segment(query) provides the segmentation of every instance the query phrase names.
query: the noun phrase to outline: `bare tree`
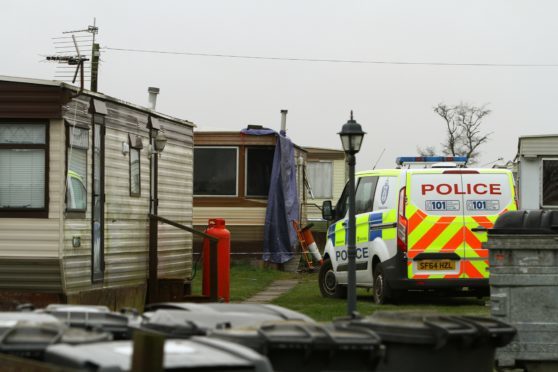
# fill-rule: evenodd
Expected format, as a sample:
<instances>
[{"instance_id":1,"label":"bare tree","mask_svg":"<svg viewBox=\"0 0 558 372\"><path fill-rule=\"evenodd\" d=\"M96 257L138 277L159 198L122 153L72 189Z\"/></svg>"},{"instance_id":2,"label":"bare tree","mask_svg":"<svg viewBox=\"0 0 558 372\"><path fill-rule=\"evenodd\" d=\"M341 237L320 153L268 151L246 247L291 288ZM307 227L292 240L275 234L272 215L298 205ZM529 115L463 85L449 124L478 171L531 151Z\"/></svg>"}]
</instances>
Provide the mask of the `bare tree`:
<instances>
[{"instance_id":1,"label":"bare tree","mask_svg":"<svg viewBox=\"0 0 558 372\"><path fill-rule=\"evenodd\" d=\"M446 139L441 145L442 154L454 156L467 156L469 165L476 163L479 155L479 147L483 144L487 142L491 133L483 134L481 131L481 125L483 120L491 111L484 105L479 107L462 103L454 106L449 106L440 102L433 110L444 120ZM425 148L417 148L419 152L422 156L431 155L435 153L435 146L429 146Z\"/></svg>"},{"instance_id":2,"label":"bare tree","mask_svg":"<svg viewBox=\"0 0 558 372\"><path fill-rule=\"evenodd\" d=\"M436 151L435 146L428 146L424 148L417 146L417 152L418 152L420 156L434 156L436 155Z\"/></svg>"}]
</instances>

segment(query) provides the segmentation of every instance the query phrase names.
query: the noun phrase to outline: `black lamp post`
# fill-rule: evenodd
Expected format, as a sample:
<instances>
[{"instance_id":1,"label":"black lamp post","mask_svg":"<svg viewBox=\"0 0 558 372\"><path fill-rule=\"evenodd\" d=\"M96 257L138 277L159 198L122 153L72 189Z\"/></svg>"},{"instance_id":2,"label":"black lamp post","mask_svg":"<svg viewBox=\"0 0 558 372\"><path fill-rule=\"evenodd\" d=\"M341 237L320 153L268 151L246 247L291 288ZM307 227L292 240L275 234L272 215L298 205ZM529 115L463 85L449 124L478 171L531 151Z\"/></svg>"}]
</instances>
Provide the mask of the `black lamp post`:
<instances>
[{"instance_id":1,"label":"black lamp post","mask_svg":"<svg viewBox=\"0 0 558 372\"><path fill-rule=\"evenodd\" d=\"M349 203L349 210L347 231L348 271L348 291L347 295L348 315L351 316L356 310L356 239L355 216L355 165L356 163L355 154L359 152L365 132L362 131L361 125L353 119L353 113L351 110L351 116L349 121L343 125L342 129L339 133L349 168L349 187L348 191Z\"/></svg>"}]
</instances>

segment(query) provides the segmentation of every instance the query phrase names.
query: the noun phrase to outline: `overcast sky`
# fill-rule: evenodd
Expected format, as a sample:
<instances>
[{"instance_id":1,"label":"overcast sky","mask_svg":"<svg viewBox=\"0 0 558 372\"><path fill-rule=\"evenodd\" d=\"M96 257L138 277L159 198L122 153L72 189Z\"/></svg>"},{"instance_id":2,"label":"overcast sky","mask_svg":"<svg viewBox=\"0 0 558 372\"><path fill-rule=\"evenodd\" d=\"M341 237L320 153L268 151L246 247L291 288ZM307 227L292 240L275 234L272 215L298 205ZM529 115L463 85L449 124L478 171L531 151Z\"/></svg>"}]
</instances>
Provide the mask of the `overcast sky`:
<instances>
[{"instance_id":1,"label":"overcast sky","mask_svg":"<svg viewBox=\"0 0 558 372\"><path fill-rule=\"evenodd\" d=\"M379 167L393 167L395 156L416 154L416 146L438 145L443 139L443 122L431 109L440 102L451 105L463 102L475 105L487 104L492 111L483 124L484 131L493 132L490 142L482 148L481 165L502 157L508 161L515 156L519 135L558 133L555 109L558 67L490 67L314 62L227 58L126 52L107 49L114 48L287 58L373 61L512 64L558 64L558 1L425 0L421 1L236 0L160 1L55 1L3 0L1 13L0 75L54 79L57 65L43 61L45 55L54 53L53 37L61 37L63 31L87 28L95 16L99 32L97 39L102 49L99 88L100 92L141 105L147 105L147 86L160 87L157 111L194 122L200 130L239 130L249 124L258 124L280 130L280 109L288 109L288 134L296 144L317 147L340 148L339 131L348 118L350 109L367 134L357 160L357 169L370 168L385 147Z\"/></svg>"}]
</instances>

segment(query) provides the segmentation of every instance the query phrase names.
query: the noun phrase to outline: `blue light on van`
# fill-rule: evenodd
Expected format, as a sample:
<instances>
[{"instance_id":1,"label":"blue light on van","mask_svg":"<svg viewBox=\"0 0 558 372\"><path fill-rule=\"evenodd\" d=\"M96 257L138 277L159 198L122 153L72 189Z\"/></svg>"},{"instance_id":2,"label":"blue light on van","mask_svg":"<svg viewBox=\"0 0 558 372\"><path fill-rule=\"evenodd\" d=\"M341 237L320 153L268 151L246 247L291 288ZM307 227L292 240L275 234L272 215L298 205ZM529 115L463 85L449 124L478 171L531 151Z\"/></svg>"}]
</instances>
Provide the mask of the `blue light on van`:
<instances>
[{"instance_id":1,"label":"blue light on van","mask_svg":"<svg viewBox=\"0 0 558 372\"><path fill-rule=\"evenodd\" d=\"M396 157L396 165L401 165L405 163L433 163L444 162L467 163L468 158L464 156L427 156L423 157Z\"/></svg>"}]
</instances>

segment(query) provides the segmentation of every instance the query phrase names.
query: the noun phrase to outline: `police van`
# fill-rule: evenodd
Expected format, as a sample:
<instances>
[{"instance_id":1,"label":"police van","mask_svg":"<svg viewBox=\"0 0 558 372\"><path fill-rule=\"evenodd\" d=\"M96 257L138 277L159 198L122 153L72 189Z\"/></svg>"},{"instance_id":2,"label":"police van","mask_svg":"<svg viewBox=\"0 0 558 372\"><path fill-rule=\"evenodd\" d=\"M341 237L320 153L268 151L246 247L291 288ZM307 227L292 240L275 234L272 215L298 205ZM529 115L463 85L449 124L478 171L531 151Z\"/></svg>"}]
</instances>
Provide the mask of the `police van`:
<instances>
[{"instance_id":1,"label":"police van","mask_svg":"<svg viewBox=\"0 0 558 372\"><path fill-rule=\"evenodd\" d=\"M356 174L355 210L356 218L356 286L372 289L375 303L381 304L397 298L409 290L455 290L476 296L488 295L488 251L481 246L487 239L486 230L492 227L497 217L507 211L518 209L512 172L504 169L477 169L464 167L467 161L465 157L407 157L397 158L398 169L362 171ZM346 186L334 209L330 200L324 202L322 211L324 219L334 222L328 228L326 244L324 250L324 261L319 274L319 287L323 297L345 297L347 292L348 256L347 248L348 190Z\"/></svg>"}]
</instances>

